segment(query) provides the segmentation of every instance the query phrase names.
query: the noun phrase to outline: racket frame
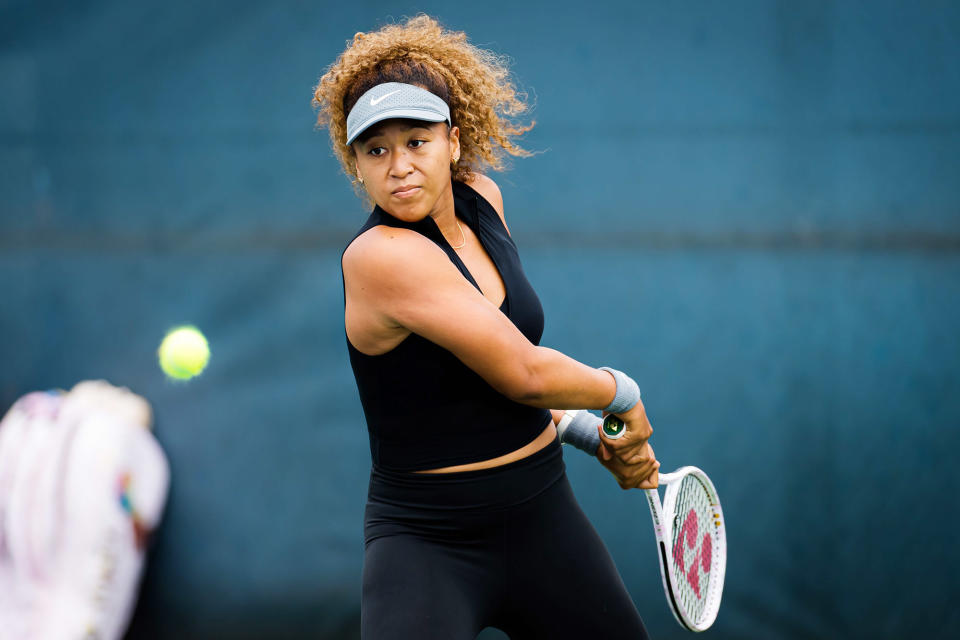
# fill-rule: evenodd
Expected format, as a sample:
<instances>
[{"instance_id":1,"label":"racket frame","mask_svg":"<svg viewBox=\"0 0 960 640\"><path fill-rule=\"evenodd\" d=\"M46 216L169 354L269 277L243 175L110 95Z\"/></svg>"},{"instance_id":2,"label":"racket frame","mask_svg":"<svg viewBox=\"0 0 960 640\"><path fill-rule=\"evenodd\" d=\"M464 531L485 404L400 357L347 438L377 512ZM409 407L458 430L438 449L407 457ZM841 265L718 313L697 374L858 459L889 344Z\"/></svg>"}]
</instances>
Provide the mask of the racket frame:
<instances>
[{"instance_id":1,"label":"racket frame","mask_svg":"<svg viewBox=\"0 0 960 640\"><path fill-rule=\"evenodd\" d=\"M659 474L659 484L666 487L662 503L658 489L644 489L653 521L660 562L661 575L666 598L677 622L688 631L699 632L708 629L716 619L719 609L725 575L726 561L726 540L724 520L718 495L712 482L702 470L693 466L684 466L671 473ZM699 479L707 491L711 504L713 520L710 524L712 533L711 576L705 597L709 599L704 605L705 617L698 623L677 598L673 587L679 583L667 550L673 543L673 531L675 524L672 517L682 481L687 475L694 475ZM665 519L664 513L672 515Z\"/></svg>"}]
</instances>

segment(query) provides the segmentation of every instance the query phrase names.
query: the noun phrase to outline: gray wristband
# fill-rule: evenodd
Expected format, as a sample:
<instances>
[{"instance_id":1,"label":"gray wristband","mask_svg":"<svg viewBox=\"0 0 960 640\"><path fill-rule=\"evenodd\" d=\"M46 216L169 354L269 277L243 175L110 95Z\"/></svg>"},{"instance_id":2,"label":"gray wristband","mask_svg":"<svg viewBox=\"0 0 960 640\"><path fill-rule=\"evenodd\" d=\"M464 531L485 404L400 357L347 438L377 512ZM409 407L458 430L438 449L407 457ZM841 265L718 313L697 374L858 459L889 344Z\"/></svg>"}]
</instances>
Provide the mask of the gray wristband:
<instances>
[{"instance_id":1,"label":"gray wristband","mask_svg":"<svg viewBox=\"0 0 960 640\"><path fill-rule=\"evenodd\" d=\"M563 427L558 429L561 442L565 444L569 444L591 455L595 455L600 443L600 438L598 432L598 426L601 422L600 418L586 410L567 411L565 416L572 416L571 421L561 420Z\"/></svg>"},{"instance_id":2,"label":"gray wristband","mask_svg":"<svg viewBox=\"0 0 960 640\"><path fill-rule=\"evenodd\" d=\"M625 374L617 370L607 367L599 367L600 370L607 371L613 375L616 383L616 393L614 399L604 410L608 413L620 414L632 409L639 401L641 396L638 386L635 381Z\"/></svg>"}]
</instances>

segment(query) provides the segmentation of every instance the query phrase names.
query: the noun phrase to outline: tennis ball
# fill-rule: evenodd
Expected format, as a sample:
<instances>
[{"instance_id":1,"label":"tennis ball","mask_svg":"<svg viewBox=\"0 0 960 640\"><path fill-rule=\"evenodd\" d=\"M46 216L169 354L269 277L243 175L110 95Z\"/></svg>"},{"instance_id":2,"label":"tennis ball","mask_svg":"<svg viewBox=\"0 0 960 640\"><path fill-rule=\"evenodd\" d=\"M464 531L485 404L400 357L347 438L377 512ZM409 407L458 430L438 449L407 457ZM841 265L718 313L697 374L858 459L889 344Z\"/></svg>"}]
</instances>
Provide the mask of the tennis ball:
<instances>
[{"instance_id":1,"label":"tennis ball","mask_svg":"<svg viewBox=\"0 0 960 640\"><path fill-rule=\"evenodd\" d=\"M201 373L208 363L210 354L209 346L205 336L194 326L181 326L171 329L165 336L158 350L160 368L171 378L182 380L188 380Z\"/></svg>"}]
</instances>

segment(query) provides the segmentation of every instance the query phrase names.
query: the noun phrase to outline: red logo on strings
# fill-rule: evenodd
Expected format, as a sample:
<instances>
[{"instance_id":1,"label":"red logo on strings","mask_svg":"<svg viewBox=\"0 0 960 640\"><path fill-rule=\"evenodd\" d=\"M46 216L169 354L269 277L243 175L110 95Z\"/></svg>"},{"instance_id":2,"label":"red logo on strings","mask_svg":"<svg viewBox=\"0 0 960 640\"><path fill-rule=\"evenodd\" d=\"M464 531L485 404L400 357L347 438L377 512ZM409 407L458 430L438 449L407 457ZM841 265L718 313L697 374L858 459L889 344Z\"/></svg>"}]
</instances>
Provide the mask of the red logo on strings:
<instances>
[{"instance_id":1,"label":"red logo on strings","mask_svg":"<svg viewBox=\"0 0 960 640\"><path fill-rule=\"evenodd\" d=\"M704 534L701 545L694 555L693 561L688 570L685 566L684 557L685 547L693 550L697 543L698 519L695 509L691 509L688 513L672 551L678 574L685 574L687 579L698 599L701 597L700 584L700 571L701 567L704 574L709 573L712 559L712 541L708 532Z\"/></svg>"}]
</instances>

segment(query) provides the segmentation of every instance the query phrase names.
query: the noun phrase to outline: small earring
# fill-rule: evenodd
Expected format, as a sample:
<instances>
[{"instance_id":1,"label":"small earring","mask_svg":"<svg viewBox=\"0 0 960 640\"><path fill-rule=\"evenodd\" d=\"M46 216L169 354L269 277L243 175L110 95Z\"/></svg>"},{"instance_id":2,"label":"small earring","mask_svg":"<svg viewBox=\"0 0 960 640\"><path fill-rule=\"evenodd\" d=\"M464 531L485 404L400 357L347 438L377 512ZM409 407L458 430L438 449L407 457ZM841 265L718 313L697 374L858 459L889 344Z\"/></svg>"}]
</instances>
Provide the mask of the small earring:
<instances>
[{"instance_id":1,"label":"small earring","mask_svg":"<svg viewBox=\"0 0 960 640\"><path fill-rule=\"evenodd\" d=\"M361 184L365 183L361 175L358 174L358 179Z\"/></svg>"}]
</instances>

